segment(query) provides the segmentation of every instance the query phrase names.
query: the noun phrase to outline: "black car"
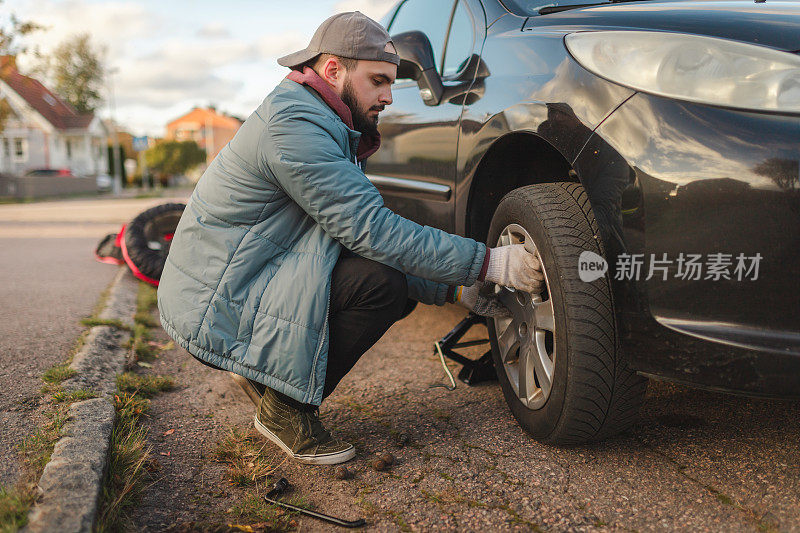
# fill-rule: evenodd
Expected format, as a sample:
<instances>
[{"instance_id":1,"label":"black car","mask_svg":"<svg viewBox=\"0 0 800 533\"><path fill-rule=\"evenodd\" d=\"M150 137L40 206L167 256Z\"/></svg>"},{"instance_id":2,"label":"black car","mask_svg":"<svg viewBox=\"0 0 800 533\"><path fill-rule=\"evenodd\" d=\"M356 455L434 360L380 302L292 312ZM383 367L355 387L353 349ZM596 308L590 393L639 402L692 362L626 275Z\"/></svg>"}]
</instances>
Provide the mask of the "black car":
<instances>
[{"instance_id":1,"label":"black car","mask_svg":"<svg viewBox=\"0 0 800 533\"><path fill-rule=\"evenodd\" d=\"M650 376L743 395L800 396L800 3L770 1L640 1L584 3L579 0L407 0L397 4L383 19L402 58L393 92L394 101L381 118L382 147L367 163L366 172L392 210L418 222L484 241L489 245L523 243L543 261L547 285L542 294L530 295L494 288L514 313L512 319L488 321L493 357L502 389L515 418L537 439L558 444L601 439L633 424Z\"/></svg>"}]
</instances>

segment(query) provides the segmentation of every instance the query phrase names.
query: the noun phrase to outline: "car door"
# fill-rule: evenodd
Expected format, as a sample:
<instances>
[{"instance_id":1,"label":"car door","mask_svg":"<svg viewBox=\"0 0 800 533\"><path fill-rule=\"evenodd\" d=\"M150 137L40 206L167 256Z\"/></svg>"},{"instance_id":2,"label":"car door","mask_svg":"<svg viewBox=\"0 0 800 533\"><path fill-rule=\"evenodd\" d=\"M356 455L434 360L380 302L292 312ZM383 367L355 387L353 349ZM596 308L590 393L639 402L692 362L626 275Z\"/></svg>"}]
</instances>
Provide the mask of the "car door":
<instances>
[{"instance_id":1,"label":"car door","mask_svg":"<svg viewBox=\"0 0 800 533\"><path fill-rule=\"evenodd\" d=\"M366 162L366 174L382 193L387 206L396 212L417 222L450 231L454 230L454 188L459 123L463 99L451 98L431 107L423 102L416 81L398 79L392 89L394 102L382 114L379 125L382 141L381 149ZM464 0L407 0L400 5L388 27L390 35L415 30L424 32L431 42L437 67L446 87L466 83L458 78L459 69L472 54L475 48L475 31L474 16Z\"/></svg>"}]
</instances>

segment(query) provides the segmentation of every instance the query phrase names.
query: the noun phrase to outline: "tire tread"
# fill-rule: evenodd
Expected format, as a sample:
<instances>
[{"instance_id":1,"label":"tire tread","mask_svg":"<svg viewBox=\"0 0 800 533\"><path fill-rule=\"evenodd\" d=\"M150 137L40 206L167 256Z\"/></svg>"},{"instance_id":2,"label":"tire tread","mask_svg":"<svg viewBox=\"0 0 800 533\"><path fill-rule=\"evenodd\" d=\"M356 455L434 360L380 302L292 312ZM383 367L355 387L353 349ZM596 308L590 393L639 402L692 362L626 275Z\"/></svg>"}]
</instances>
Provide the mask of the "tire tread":
<instances>
[{"instance_id":1,"label":"tire tread","mask_svg":"<svg viewBox=\"0 0 800 533\"><path fill-rule=\"evenodd\" d=\"M612 295L608 275L589 283L581 281L578 274L577 255L585 249L605 256L597 223L592 212L588 197L581 184L561 182L532 185L513 190L501 201L499 209L508 198L526 204L535 214L544 227L557 263L554 270L559 274L567 317L567 331L570 347L567 387L561 416L551 434L543 441L561 444L574 444L604 439L627 429L636 422L639 408L645 395L647 381L629 368L619 352Z\"/></svg>"}]
</instances>

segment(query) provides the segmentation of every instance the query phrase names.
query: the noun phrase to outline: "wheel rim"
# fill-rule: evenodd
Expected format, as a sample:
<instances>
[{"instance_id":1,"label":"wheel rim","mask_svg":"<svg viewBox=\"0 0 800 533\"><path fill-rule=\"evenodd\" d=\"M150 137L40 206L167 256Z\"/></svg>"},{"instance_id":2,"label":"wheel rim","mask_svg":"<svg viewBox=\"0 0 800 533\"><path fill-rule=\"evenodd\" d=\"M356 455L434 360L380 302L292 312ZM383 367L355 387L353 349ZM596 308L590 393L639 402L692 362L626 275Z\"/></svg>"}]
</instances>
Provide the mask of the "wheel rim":
<instances>
[{"instance_id":1,"label":"wheel rim","mask_svg":"<svg viewBox=\"0 0 800 533\"><path fill-rule=\"evenodd\" d=\"M164 251L165 255L169 248L170 242L165 238L165 234L174 233L183 211L179 212L167 213L155 217L146 223L143 230L147 243L148 248L155 251Z\"/></svg>"},{"instance_id":2,"label":"wheel rim","mask_svg":"<svg viewBox=\"0 0 800 533\"><path fill-rule=\"evenodd\" d=\"M555 367L555 318L548 276L537 247L528 232L519 224L512 224L503 229L496 245L524 244L526 250L536 255L540 262L545 278L543 292L534 295L497 286L495 290L500 300L511 312L512 318L495 318L494 322L503 368L518 399L523 405L532 410L541 408L546 402L551 392Z\"/></svg>"}]
</instances>

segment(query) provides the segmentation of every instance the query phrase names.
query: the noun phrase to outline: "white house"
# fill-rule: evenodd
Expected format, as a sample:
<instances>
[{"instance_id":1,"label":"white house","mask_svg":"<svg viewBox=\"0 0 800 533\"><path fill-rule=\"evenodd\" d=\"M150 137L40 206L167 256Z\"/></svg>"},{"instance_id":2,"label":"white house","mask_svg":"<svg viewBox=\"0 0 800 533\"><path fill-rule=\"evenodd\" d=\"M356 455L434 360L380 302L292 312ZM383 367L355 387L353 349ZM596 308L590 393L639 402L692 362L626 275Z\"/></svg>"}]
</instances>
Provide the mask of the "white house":
<instances>
[{"instance_id":1,"label":"white house","mask_svg":"<svg viewBox=\"0 0 800 533\"><path fill-rule=\"evenodd\" d=\"M0 174L21 175L30 169L69 169L75 175L91 176L108 172L106 145L107 131L100 118L92 114L80 114L37 81L18 72L12 56L0 56L0 103L5 101L9 112L4 125L0 130Z\"/></svg>"}]
</instances>

